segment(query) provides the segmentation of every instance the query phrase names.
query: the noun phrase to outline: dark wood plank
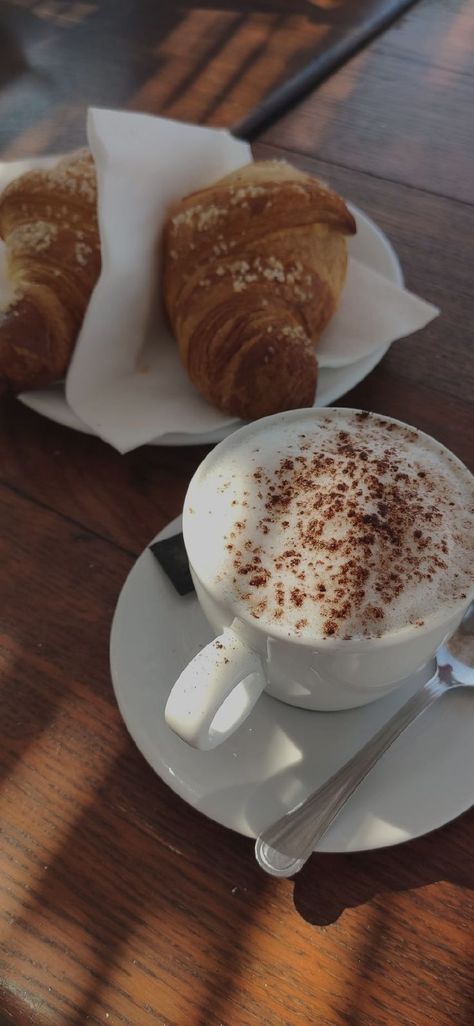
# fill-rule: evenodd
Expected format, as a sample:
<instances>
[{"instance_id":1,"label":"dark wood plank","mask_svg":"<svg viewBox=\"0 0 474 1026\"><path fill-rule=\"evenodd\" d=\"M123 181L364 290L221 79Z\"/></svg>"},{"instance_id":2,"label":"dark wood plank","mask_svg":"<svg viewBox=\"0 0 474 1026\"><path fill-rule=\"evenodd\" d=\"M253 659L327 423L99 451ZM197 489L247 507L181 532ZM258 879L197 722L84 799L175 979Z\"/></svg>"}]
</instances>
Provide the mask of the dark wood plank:
<instances>
[{"instance_id":1,"label":"dark wood plank","mask_svg":"<svg viewBox=\"0 0 474 1026\"><path fill-rule=\"evenodd\" d=\"M436 65L463 74L473 74L474 10L472 4L463 0L422 0L422 2L411 9L408 16L403 17L396 23L395 30L385 34L378 41L377 45L379 50L411 57L419 62L436 63Z\"/></svg>"},{"instance_id":2,"label":"dark wood plank","mask_svg":"<svg viewBox=\"0 0 474 1026\"><path fill-rule=\"evenodd\" d=\"M148 1022L168 1026L189 1022L207 1026L305 1026L309 1021L334 1026L408 1021L415 1026L452 1026L453 1022L469 1022L472 987L472 940L470 925L474 913L473 812L437 833L406 846L359 856L315 856L295 882L271 880L254 863L250 841L222 829L183 804L149 769L128 738L114 702L108 675L107 645L111 610L131 560L110 544L91 535L77 536L72 524L0 487L2 517L0 586L3 744L0 752L2 837L0 860L2 988L0 1006L6 1020L21 1026L102 1026L106 1022L137 1026Z\"/></svg>"},{"instance_id":3,"label":"dark wood plank","mask_svg":"<svg viewBox=\"0 0 474 1026\"><path fill-rule=\"evenodd\" d=\"M472 112L474 105L474 49L464 50L455 68L453 56L445 66L443 58L444 39L459 33L458 19L463 16L464 1L456 0L445 13L443 23L444 33L432 32L433 11L431 3L423 3L404 18L408 39L412 17L416 19L415 43L391 47L391 39L399 40L399 29L396 25L326 82L294 111L263 135L262 140L333 163L472 203L473 199L474 135L472 129ZM424 61L415 56L416 41L424 31L426 39ZM472 29L472 19L467 19L467 27Z\"/></svg>"},{"instance_id":4,"label":"dark wood plank","mask_svg":"<svg viewBox=\"0 0 474 1026\"><path fill-rule=\"evenodd\" d=\"M180 513L189 479L207 451L202 447L177 448L145 447L124 457L97 439L54 424L24 408L15 400L3 401L0 410L0 480L22 495L33 497L40 504L60 512L71 519L79 532L83 525L101 536L112 540L128 552L138 554L163 526Z\"/></svg>"}]
</instances>

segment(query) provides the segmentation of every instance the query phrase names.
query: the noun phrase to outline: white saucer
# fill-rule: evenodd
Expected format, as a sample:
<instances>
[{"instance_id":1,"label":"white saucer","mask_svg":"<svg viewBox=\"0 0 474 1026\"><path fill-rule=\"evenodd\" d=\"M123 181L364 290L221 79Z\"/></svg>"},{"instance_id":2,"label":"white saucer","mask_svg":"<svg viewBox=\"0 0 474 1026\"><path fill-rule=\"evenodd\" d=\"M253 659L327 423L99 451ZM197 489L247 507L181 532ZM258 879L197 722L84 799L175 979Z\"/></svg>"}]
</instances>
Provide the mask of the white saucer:
<instances>
[{"instance_id":1,"label":"white saucer","mask_svg":"<svg viewBox=\"0 0 474 1026\"><path fill-rule=\"evenodd\" d=\"M348 248L350 255L377 271L396 284L403 285L403 276L398 258L390 242L378 226L365 214L353 205L348 204L357 221L357 234L348 240ZM345 394L367 376L387 352L389 344L375 352L348 365L337 368L320 368L315 406L328 406ZM66 402L63 385L59 384L50 388L21 394L18 398L25 405L55 422L87 434L93 434L92 430L80 420ZM215 430L197 434L179 433L163 435L152 444L167 446L217 443L242 424L237 420Z\"/></svg>"},{"instance_id":2,"label":"white saucer","mask_svg":"<svg viewBox=\"0 0 474 1026\"><path fill-rule=\"evenodd\" d=\"M263 695L248 720L233 737L212 752L197 752L178 739L165 724L163 714L170 687L186 663L212 636L194 594L180 598L148 548L137 561L123 587L113 620L110 651L112 678L121 713L134 742L159 776L183 799L215 821L252 838L321 783L348 759L432 673L428 668L411 678L396 694L358 710L335 713L318 713L299 710ZM471 807L474 790L474 697L453 692L421 717L395 744L367 778L318 847L323 852L344 852L379 848L417 837L445 824ZM178 517L158 537L168 537L182 528Z\"/></svg>"}]
</instances>

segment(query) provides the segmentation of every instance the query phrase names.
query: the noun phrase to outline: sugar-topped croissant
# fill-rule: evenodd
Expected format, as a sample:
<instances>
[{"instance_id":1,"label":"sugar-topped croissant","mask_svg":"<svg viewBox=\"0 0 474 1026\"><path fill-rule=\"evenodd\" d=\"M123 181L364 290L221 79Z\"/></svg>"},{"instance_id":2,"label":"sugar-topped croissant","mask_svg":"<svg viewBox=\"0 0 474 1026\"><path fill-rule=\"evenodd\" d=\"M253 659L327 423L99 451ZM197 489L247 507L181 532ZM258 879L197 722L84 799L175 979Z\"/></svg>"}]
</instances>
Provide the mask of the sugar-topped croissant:
<instances>
[{"instance_id":1,"label":"sugar-topped croissant","mask_svg":"<svg viewBox=\"0 0 474 1026\"><path fill-rule=\"evenodd\" d=\"M0 315L0 384L15 391L43 386L59 380L65 375L91 294L100 272L100 241L97 220L96 175L92 158L88 150L80 150L62 159L53 168L29 171L9 184L0 198L0 235L6 244L6 265L10 296Z\"/></svg>"},{"instance_id":2,"label":"sugar-topped croissant","mask_svg":"<svg viewBox=\"0 0 474 1026\"><path fill-rule=\"evenodd\" d=\"M341 198L317 180L280 160L249 164L203 190L186 197L169 214L164 233L164 301L188 377L210 403L232 414L249 420L286 409L313 405L317 379L316 343L336 308L347 270L346 236L356 233L355 221Z\"/></svg>"}]
</instances>

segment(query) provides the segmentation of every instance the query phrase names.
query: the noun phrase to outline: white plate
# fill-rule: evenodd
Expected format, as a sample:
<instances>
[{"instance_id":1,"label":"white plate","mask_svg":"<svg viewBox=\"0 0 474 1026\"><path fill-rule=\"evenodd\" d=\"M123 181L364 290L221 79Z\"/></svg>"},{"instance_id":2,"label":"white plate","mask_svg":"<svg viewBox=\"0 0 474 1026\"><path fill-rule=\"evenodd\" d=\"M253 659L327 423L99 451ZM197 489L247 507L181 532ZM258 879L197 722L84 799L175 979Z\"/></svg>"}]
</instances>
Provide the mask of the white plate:
<instances>
[{"instance_id":1,"label":"white plate","mask_svg":"<svg viewBox=\"0 0 474 1026\"><path fill-rule=\"evenodd\" d=\"M357 221L357 234L348 240L348 248L351 255L397 284L403 285L403 276L397 255L387 237L369 217L353 205L348 204ZM315 406L328 406L362 381L380 361L388 349L389 345L349 365L334 369L320 368ZM59 385L46 389L22 394L19 398L22 403L35 411L60 424L88 434L92 433L91 429L82 423L66 402L63 385ZM234 430L243 422L238 420L214 431L198 434L179 433L161 436L154 444L165 445L215 444Z\"/></svg>"},{"instance_id":2,"label":"white plate","mask_svg":"<svg viewBox=\"0 0 474 1026\"><path fill-rule=\"evenodd\" d=\"M196 752L175 736L164 721L163 712L170 687L187 662L212 636L194 594L180 598L147 548L136 562L121 592L112 625L110 657L113 683L121 713L134 742L159 776L184 800L217 822L252 838L317 786L349 758L431 674L428 669L417 674L394 695L357 710L335 713L318 713L299 710L264 695L240 730L219 748L209 752ZM471 807L474 784L474 697L453 692L425 714L400 738L366 779L319 846L319 851L344 852L377 848L412 839L444 824ZM178 517L158 537L167 537L179 531L182 523Z\"/></svg>"}]
</instances>

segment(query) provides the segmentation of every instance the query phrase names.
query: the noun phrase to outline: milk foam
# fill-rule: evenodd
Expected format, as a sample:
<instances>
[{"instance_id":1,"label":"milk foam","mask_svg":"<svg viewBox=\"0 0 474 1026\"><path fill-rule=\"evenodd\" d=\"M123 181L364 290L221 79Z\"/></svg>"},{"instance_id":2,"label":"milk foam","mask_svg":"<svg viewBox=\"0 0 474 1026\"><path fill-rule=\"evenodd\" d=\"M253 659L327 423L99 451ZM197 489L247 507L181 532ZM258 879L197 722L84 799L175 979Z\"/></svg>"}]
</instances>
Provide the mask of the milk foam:
<instances>
[{"instance_id":1,"label":"milk foam","mask_svg":"<svg viewBox=\"0 0 474 1026\"><path fill-rule=\"evenodd\" d=\"M342 410L300 411L283 415L276 426L272 417L234 435L208 457L189 490L185 512L186 533L196 571L238 615L242 613L264 626L304 638L342 638L377 637L410 624L421 626L441 606L459 601L473 588L473 478L450 453L427 436L392 420Z\"/></svg>"}]
</instances>

